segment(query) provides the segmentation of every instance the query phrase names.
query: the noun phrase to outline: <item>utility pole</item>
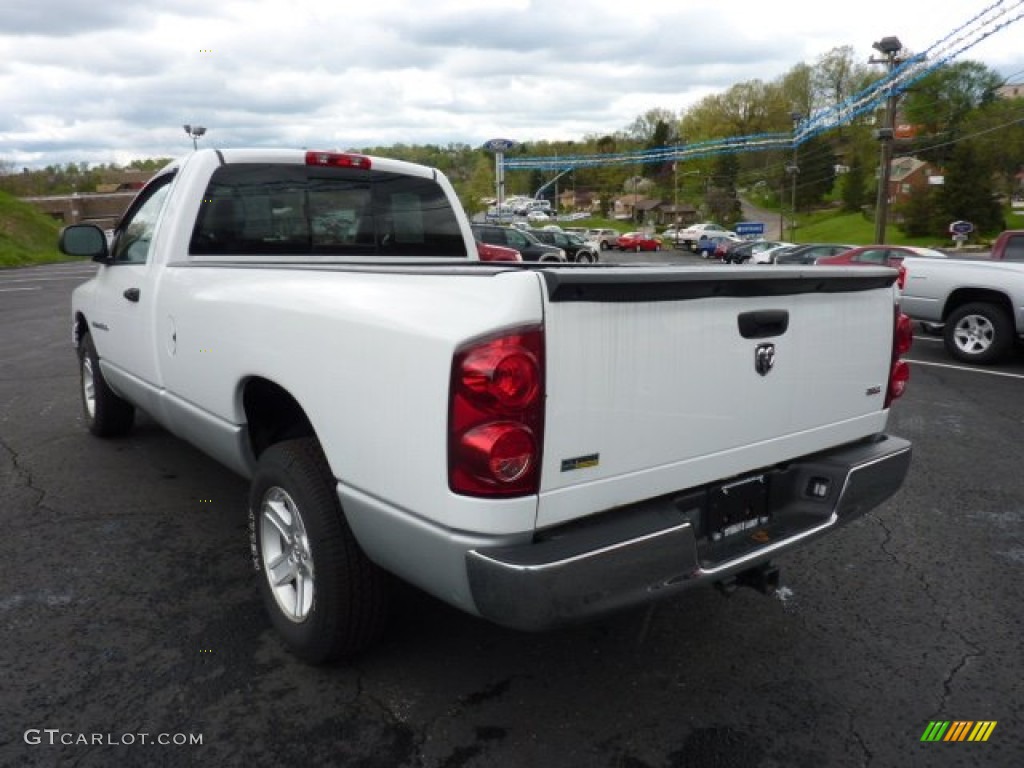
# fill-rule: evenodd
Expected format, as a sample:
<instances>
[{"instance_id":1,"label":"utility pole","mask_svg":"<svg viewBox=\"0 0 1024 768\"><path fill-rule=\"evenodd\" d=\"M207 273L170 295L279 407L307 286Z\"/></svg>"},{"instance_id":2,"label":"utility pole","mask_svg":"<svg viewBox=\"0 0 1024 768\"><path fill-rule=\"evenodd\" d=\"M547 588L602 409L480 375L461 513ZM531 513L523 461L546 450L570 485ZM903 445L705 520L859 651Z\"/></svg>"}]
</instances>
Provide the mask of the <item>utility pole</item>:
<instances>
[{"instance_id":1,"label":"utility pole","mask_svg":"<svg viewBox=\"0 0 1024 768\"><path fill-rule=\"evenodd\" d=\"M885 244L892 157L892 145L895 131L896 91L890 86L886 103L886 115L884 127L876 130L876 137L881 144L879 182L876 200L875 223L875 244ZM904 48L897 36L888 36L873 44L873 48L884 55L884 59L869 58L869 63L877 63L886 64L890 75L901 61L897 54Z\"/></svg>"},{"instance_id":2,"label":"utility pole","mask_svg":"<svg viewBox=\"0 0 1024 768\"><path fill-rule=\"evenodd\" d=\"M791 175L791 206L790 241L795 243L796 215L797 176L799 172L798 159L798 146L796 140L796 132L799 122L802 118L801 113L794 111L789 114L793 123L793 152L792 163L786 167L787 172Z\"/></svg>"}]
</instances>

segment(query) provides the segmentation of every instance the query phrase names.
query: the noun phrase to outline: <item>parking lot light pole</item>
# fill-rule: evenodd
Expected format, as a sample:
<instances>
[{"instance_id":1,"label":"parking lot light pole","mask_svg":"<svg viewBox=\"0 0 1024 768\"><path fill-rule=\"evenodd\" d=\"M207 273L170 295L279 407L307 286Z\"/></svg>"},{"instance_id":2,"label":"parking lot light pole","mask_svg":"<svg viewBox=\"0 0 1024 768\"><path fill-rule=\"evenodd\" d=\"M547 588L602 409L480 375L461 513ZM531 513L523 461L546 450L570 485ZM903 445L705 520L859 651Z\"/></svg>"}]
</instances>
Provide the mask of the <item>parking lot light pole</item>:
<instances>
[{"instance_id":1,"label":"parking lot light pole","mask_svg":"<svg viewBox=\"0 0 1024 768\"><path fill-rule=\"evenodd\" d=\"M185 131L193 140L194 150L197 150L197 139L206 134L206 128L202 126L186 124L183 127Z\"/></svg>"},{"instance_id":2,"label":"parking lot light pole","mask_svg":"<svg viewBox=\"0 0 1024 768\"><path fill-rule=\"evenodd\" d=\"M881 144L879 178L876 201L875 222L875 244L885 244L892 157L892 144L895 130L896 92L890 88L886 102L885 126L876 131L876 137ZM868 62L886 64L890 74L902 60L897 55L904 47L897 36L888 36L873 44L873 48L884 55L884 59L871 58Z\"/></svg>"}]
</instances>

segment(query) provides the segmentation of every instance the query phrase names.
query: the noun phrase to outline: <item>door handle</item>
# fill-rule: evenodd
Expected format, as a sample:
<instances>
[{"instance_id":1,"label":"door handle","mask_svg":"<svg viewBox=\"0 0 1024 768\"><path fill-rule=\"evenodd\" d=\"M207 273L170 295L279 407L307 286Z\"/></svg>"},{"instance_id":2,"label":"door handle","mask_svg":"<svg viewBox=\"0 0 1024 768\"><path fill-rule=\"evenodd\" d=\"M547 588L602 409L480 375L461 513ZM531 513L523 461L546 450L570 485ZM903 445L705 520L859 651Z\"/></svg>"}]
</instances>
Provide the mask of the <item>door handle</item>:
<instances>
[{"instance_id":1,"label":"door handle","mask_svg":"<svg viewBox=\"0 0 1024 768\"><path fill-rule=\"evenodd\" d=\"M788 330L789 315L787 310L757 310L740 313L737 318L739 331L744 338L751 339L767 338L784 334Z\"/></svg>"},{"instance_id":2,"label":"door handle","mask_svg":"<svg viewBox=\"0 0 1024 768\"><path fill-rule=\"evenodd\" d=\"M133 287L125 290L123 293L124 298L132 302L138 302L140 298L140 288Z\"/></svg>"}]
</instances>

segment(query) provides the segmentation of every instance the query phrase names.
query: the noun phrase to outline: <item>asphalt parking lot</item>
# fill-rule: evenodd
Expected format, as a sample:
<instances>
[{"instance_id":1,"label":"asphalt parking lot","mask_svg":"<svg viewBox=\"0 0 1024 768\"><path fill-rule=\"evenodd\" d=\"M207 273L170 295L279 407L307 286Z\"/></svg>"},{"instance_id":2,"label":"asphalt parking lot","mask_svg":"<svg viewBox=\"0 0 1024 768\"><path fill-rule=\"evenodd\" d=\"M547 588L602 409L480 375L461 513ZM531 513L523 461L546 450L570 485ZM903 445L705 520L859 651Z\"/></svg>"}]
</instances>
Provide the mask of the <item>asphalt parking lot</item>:
<instances>
[{"instance_id":1,"label":"asphalt parking lot","mask_svg":"<svg viewBox=\"0 0 1024 768\"><path fill-rule=\"evenodd\" d=\"M893 500L840 532L779 560L783 587L771 598L743 589L727 599L711 589L576 628L540 635L514 633L471 618L411 590L401 591L391 628L381 645L347 665L312 669L294 661L279 643L259 604L248 554L244 481L144 419L127 439L101 442L85 433L79 413L77 367L70 341L68 294L93 271L91 265L71 264L0 272L0 627L0 765L148 766L307 765L431 768L530 766L642 768L779 768L1024 765L1024 623L1019 579L1024 579L1024 396L1024 352L991 369L953 364L935 339L916 337L909 392L894 408L889 431L914 441L914 461L905 486ZM920 739L931 721L996 721L985 743L927 743ZM695 257L671 252L618 256L624 260L701 262Z\"/></svg>"}]
</instances>

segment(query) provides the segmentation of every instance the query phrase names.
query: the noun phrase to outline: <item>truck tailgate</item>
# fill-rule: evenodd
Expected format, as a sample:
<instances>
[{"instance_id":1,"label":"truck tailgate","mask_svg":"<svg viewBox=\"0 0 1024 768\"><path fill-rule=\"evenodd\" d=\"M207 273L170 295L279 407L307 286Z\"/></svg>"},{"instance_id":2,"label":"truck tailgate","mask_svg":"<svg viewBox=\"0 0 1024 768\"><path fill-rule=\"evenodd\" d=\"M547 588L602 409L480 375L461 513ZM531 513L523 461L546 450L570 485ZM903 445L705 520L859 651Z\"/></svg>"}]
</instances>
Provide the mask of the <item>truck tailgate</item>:
<instances>
[{"instance_id":1,"label":"truck tailgate","mask_svg":"<svg viewBox=\"0 0 1024 768\"><path fill-rule=\"evenodd\" d=\"M547 403L542 482L537 524L543 527L655 496L716 481L882 431L888 418L884 403L891 360L894 313L893 270L867 267L775 267L705 268L550 270L543 272L546 287Z\"/></svg>"}]
</instances>

